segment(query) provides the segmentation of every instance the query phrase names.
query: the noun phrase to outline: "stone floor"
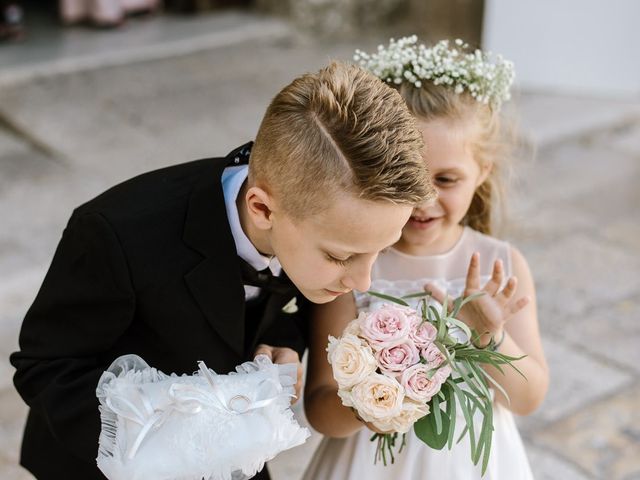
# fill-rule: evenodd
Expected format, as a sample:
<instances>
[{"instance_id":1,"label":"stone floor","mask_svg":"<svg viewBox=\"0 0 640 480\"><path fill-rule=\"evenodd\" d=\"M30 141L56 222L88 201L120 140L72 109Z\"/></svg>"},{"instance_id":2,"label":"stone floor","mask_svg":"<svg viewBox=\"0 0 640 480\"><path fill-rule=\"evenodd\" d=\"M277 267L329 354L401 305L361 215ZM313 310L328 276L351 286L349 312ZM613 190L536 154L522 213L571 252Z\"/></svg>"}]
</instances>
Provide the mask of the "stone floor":
<instances>
[{"instance_id":1,"label":"stone floor","mask_svg":"<svg viewBox=\"0 0 640 480\"><path fill-rule=\"evenodd\" d=\"M278 23L240 13L198 20L198 27L188 35L175 24L147 26L157 37L130 30L117 33L117 45L127 44L127 34L136 48L120 54L108 43L95 38L93 49L85 47L91 32L63 37L64 55L51 50L50 41L6 48L22 48L23 57L14 50L0 50L0 285L0 479L32 479L17 463L19 444L26 408L12 387L8 354L17 348L17 336L22 316L36 293L71 209L110 185L142 171L203 156L222 154L253 136L269 98L297 74L317 68L332 58L348 59L355 46L369 48L382 40L370 38L357 42L317 42L294 33ZM537 479L640 479L640 213L640 99L596 99L520 91L513 105L520 118L520 132L529 154L516 166L508 236L528 258L536 280L542 333L551 371L551 389L540 411L519 421ZM307 444L285 453L271 463L274 479L298 479L319 438L316 434ZM213 38L211 31L223 24L226 34Z\"/></svg>"}]
</instances>

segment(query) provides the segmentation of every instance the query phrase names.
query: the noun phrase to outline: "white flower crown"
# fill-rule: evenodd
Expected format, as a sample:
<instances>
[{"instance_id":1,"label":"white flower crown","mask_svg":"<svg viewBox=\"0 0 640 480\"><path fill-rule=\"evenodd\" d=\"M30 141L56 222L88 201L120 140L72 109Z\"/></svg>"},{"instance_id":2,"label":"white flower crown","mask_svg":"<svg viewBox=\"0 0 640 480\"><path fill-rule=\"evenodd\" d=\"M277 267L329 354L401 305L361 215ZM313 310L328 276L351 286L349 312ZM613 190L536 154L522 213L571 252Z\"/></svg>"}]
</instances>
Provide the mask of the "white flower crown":
<instances>
[{"instance_id":1,"label":"white flower crown","mask_svg":"<svg viewBox=\"0 0 640 480\"><path fill-rule=\"evenodd\" d=\"M455 40L455 47L450 49L448 40L441 40L429 49L424 44L417 45L417 36L415 35L396 40L391 39L388 46L379 45L377 53L370 54L356 49L354 60L384 81L397 84L407 81L420 88L424 80L431 81L436 85L444 84L452 86L457 94L467 90L477 101L499 107L501 103L510 99L510 88L515 76L513 63L498 55L494 56L489 52L483 52L478 49L471 53L468 45L459 39Z\"/></svg>"}]
</instances>

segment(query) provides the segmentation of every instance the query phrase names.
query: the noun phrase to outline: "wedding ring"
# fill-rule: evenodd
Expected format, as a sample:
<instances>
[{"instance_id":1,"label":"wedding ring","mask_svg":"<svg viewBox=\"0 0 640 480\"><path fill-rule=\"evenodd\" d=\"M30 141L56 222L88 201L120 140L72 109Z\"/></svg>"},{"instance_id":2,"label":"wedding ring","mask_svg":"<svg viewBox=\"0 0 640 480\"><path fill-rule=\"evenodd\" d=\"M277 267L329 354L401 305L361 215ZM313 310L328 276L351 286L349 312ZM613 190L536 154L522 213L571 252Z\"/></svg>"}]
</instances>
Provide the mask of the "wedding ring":
<instances>
[{"instance_id":1,"label":"wedding ring","mask_svg":"<svg viewBox=\"0 0 640 480\"><path fill-rule=\"evenodd\" d=\"M241 414L247 412L251 404L251 400L247 397L243 395L236 395L228 401L228 408L231 410Z\"/></svg>"}]
</instances>

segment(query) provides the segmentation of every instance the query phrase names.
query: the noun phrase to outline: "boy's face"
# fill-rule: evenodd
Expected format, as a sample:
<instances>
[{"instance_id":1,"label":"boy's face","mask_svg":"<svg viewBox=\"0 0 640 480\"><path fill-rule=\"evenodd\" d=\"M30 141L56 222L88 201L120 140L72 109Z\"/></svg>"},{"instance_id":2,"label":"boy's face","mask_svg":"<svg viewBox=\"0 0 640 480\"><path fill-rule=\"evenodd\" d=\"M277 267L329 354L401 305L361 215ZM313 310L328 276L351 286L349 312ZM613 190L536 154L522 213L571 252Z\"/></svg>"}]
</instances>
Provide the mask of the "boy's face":
<instances>
[{"instance_id":1,"label":"boy's face","mask_svg":"<svg viewBox=\"0 0 640 480\"><path fill-rule=\"evenodd\" d=\"M271 212L271 228L269 232L269 239L273 252L278 258L285 272L304 296L315 303L325 303L333 300L338 296L352 290L367 291L370 285L371 268L380 251L392 245L399 239L402 228L409 218L413 207L406 205L396 205L389 202L364 200L345 194L333 200L332 204L319 214L294 222L289 215L277 208Z\"/></svg>"}]
</instances>

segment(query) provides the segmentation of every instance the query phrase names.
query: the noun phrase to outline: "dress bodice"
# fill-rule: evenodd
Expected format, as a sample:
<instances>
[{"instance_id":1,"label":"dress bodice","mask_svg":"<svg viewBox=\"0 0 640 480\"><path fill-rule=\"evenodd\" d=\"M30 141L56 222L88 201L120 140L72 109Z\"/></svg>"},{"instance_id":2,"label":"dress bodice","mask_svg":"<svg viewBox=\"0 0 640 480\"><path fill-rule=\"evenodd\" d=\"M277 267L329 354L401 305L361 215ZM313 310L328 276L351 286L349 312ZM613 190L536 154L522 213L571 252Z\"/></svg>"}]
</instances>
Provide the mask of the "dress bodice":
<instances>
[{"instance_id":1,"label":"dress bodice","mask_svg":"<svg viewBox=\"0 0 640 480\"><path fill-rule=\"evenodd\" d=\"M505 279L512 275L510 248L509 243L483 234L466 226L456 244L448 251L440 255L420 256L409 255L392 248L379 255L372 269L372 281L370 290L398 297L423 291L425 284L432 283L452 296L457 298L464 290L465 280L470 259L474 252L480 252L480 262L481 280L483 285L490 277L494 261L500 259L504 264ZM368 310L382 300L361 292L355 292L357 311ZM414 300L415 304L420 300Z\"/></svg>"}]
</instances>

